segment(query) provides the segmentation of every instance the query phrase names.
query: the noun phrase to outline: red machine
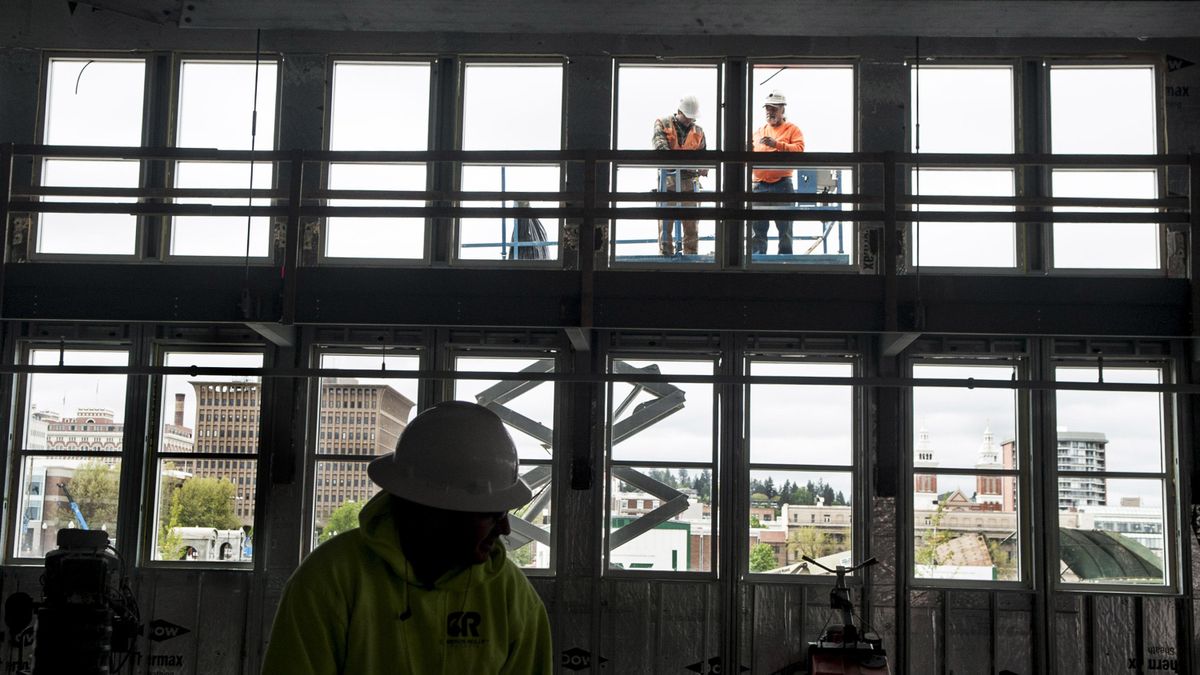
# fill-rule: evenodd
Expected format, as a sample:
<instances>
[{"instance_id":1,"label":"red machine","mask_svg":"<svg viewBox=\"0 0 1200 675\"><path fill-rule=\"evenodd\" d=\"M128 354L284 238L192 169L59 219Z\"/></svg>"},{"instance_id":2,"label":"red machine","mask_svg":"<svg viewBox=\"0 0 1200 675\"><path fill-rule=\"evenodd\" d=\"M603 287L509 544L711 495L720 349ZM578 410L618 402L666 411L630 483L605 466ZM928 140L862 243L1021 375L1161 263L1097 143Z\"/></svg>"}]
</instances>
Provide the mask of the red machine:
<instances>
[{"instance_id":1,"label":"red machine","mask_svg":"<svg viewBox=\"0 0 1200 675\"><path fill-rule=\"evenodd\" d=\"M891 673L886 654L879 636L868 629L861 632L854 622L854 609L845 579L846 574L878 563L874 557L851 567L838 565L833 570L805 555L802 560L836 575L836 583L830 594L830 607L840 616L841 624L826 624L818 640L809 644L807 663L809 675L887 675Z\"/></svg>"}]
</instances>

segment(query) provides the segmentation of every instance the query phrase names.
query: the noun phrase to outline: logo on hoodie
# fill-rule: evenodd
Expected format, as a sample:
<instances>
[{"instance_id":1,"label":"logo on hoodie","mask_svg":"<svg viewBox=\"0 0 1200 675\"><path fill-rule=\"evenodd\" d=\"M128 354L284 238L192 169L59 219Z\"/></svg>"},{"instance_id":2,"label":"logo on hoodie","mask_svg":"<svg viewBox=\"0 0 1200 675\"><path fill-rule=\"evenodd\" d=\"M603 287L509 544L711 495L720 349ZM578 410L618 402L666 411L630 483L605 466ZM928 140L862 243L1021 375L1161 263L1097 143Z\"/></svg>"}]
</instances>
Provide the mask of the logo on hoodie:
<instances>
[{"instance_id":1,"label":"logo on hoodie","mask_svg":"<svg viewBox=\"0 0 1200 675\"><path fill-rule=\"evenodd\" d=\"M481 644L487 641L480 638L480 629L482 622L482 617L478 612L468 611L451 612L447 617L447 643L452 645L459 644L464 645Z\"/></svg>"}]
</instances>

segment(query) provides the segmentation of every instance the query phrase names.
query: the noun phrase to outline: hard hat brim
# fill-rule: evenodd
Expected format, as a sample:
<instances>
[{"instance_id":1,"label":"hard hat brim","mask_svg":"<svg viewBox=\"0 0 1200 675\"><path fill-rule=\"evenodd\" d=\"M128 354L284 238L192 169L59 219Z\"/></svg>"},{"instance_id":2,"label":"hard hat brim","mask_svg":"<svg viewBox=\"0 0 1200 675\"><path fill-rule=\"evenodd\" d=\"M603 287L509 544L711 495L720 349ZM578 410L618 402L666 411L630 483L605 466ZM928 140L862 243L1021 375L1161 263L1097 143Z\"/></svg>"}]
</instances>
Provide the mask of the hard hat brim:
<instances>
[{"instance_id":1,"label":"hard hat brim","mask_svg":"<svg viewBox=\"0 0 1200 675\"><path fill-rule=\"evenodd\" d=\"M531 502L533 492L520 477L514 484L478 494L454 488L419 475L406 475L400 471L394 459L394 452L373 459L368 466L368 476L378 487L391 494L430 507L454 511L487 512L508 511Z\"/></svg>"}]
</instances>

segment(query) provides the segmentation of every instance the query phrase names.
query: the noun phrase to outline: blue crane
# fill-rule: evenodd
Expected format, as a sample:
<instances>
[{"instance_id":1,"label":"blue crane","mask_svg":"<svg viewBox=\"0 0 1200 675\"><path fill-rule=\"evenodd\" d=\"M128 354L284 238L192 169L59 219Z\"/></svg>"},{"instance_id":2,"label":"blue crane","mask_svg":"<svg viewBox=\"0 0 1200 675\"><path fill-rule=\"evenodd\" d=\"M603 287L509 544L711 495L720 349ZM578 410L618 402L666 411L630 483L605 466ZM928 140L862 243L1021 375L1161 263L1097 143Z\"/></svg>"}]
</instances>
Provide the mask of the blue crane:
<instances>
[{"instance_id":1,"label":"blue crane","mask_svg":"<svg viewBox=\"0 0 1200 675\"><path fill-rule=\"evenodd\" d=\"M67 498L73 514L81 529L86 530L90 529L78 505L71 494L65 483L57 483L57 487L61 489Z\"/></svg>"}]
</instances>

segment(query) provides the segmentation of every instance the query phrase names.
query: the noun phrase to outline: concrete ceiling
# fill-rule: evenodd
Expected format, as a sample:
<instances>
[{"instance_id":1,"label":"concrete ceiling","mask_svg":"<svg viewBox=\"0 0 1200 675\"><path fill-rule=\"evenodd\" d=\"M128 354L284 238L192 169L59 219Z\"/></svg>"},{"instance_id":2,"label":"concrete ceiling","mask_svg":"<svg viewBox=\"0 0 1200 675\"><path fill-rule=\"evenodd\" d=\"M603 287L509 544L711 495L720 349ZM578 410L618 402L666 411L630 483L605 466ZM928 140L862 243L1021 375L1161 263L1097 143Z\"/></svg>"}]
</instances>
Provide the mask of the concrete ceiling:
<instances>
[{"instance_id":1,"label":"concrete ceiling","mask_svg":"<svg viewBox=\"0 0 1200 675\"><path fill-rule=\"evenodd\" d=\"M588 33L656 35L871 36L982 37L1178 38L1200 36L1200 7L1188 0L1125 2L1078 0L774 0L679 0L665 3L640 0L470 0L432 2L428 0L81 0L75 3L187 28L232 29L501 33Z\"/></svg>"}]
</instances>

